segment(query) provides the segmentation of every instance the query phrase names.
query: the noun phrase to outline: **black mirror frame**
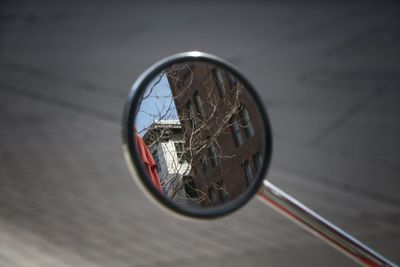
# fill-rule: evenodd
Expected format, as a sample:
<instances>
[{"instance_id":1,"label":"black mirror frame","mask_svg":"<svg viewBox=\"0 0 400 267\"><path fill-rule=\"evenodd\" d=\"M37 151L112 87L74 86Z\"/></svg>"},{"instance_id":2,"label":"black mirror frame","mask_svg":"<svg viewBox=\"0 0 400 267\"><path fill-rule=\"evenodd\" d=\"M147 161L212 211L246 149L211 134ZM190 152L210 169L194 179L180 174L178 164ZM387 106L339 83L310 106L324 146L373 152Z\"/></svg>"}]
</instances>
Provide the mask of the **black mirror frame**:
<instances>
[{"instance_id":1,"label":"black mirror frame","mask_svg":"<svg viewBox=\"0 0 400 267\"><path fill-rule=\"evenodd\" d=\"M262 184L270 163L272 151L272 137L270 125L266 111L257 92L247 79L232 65L219 57L206 53L195 51L176 54L161 60L150 67L140 76L133 85L124 109L122 128L123 149L127 163L132 175L144 188L148 192L152 199L156 200L169 210L186 217L202 219L210 219L220 217L228 214L239 209L251 199L255 195ZM172 201L164 197L154 188L143 169L142 165L136 151L136 142L134 136L135 117L138 111L140 100L148 85L154 77L167 67L173 64L185 61L199 61L214 64L232 73L242 83L256 103L265 129L265 145L263 157L263 165L255 181L251 186L250 190L246 190L244 194L228 203L217 207L208 208L203 210L187 210L177 205Z\"/></svg>"}]
</instances>

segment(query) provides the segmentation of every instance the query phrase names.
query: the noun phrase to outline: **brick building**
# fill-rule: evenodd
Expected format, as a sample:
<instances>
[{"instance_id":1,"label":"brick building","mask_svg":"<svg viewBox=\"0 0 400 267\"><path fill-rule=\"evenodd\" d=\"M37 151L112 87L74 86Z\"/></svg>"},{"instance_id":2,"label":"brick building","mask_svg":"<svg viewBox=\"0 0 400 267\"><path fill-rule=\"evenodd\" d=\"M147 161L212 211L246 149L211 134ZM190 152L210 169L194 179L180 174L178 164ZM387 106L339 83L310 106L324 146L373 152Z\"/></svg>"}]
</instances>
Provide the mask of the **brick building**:
<instances>
[{"instance_id":1,"label":"brick building","mask_svg":"<svg viewBox=\"0 0 400 267\"><path fill-rule=\"evenodd\" d=\"M168 69L168 79L176 107L182 126L185 143L185 152L190 160L192 176L195 177L195 186L199 193L205 196L201 202L202 206L214 206L236 198L245 190L256 176L262 165L262 150L264 142L262 121L253 101L241 84L229 73L222 69L207 63L198 62L176 64Z\"/></svg>"}]
</instances>

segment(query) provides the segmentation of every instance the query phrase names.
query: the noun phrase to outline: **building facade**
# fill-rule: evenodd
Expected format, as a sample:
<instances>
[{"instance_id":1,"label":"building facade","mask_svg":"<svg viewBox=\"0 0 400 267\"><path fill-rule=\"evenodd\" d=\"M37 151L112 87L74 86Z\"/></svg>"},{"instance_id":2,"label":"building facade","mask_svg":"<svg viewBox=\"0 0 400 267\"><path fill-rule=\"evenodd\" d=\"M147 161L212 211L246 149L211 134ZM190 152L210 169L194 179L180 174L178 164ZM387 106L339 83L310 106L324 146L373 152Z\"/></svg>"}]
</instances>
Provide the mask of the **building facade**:
<instances>
[{"instance_id":1,"label":"building facade","mask_svg":"<svg viewBox=\"0 0 400 267\"><path fill-rule=\"evenodd\" d=\"M184 142L182 132L182 128L179 120L162 120L152 124L142 138L149 149L156 163L161 185L165 196L171 198L181 206L199 206L199 202L196 193L193 189L193 178L191 175L191 166L185 157L184 152Z\"/></svg>"},{"instance_id":2,"label":"building facade","mask_svg":"<svg viewBox=\"0 0 400 267\"><path fill-rule=\"evenodd\" d=\"M231 74L224 70L207 63L183 63L172 66L168 71L168 80L182 127L186 150L191 166L191 174L194 178L196 189L205 196L201 202L201 206L214 206L236 198L246 190L256 176L262 165L263 155L260 149L264 147L263 124L254 102L240 83Z\"/></svg>"}]
</instances>

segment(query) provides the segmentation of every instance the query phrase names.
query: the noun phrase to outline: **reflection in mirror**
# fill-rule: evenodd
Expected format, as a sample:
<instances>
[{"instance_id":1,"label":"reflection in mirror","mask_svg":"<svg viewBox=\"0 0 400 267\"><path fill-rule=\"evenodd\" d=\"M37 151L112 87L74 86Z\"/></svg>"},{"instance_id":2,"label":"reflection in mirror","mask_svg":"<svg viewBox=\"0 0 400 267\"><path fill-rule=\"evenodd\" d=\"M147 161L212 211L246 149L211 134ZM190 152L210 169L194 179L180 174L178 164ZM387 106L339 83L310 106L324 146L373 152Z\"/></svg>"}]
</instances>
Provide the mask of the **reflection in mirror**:
<instances>
[{"instance_id":1,"label":"reflection in mirror","mask_svg":"<svg viewBox=\"0 0 400 267\"><path fill-rule=\"evenodd\" d=\"M263 164L265 135L264 125L256 104L240 80L227 70L206 62L184 62L169 66L152 79L143 94L134 120L137 149L148 177L161 194L183 208L205 208L221 205L238 198L249 188L258 177Z\"/></svg>"}]
</instances>

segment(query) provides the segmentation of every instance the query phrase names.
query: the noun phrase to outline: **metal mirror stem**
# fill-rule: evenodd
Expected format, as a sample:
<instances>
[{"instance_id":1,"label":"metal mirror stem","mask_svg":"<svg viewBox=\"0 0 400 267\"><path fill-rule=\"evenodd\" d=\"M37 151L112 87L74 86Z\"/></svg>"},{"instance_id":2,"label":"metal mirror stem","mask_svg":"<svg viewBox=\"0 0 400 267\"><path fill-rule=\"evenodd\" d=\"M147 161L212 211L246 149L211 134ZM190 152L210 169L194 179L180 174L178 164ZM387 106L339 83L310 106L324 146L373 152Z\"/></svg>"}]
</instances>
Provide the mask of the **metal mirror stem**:
<instances>
[{"instance_id":1,"label":"metal mirror stem","mask_svg":"<svg viewBox=\"0 0 400 267\"><path fill-rule=\"evenodd\" d=\"M263 185L257 194L271 207L308 231L323 240L360 264L364 266L398 266L390 261L361 242L322 217L301 203L266 180L264 180Z\"/></svg>"}]
</instances>

